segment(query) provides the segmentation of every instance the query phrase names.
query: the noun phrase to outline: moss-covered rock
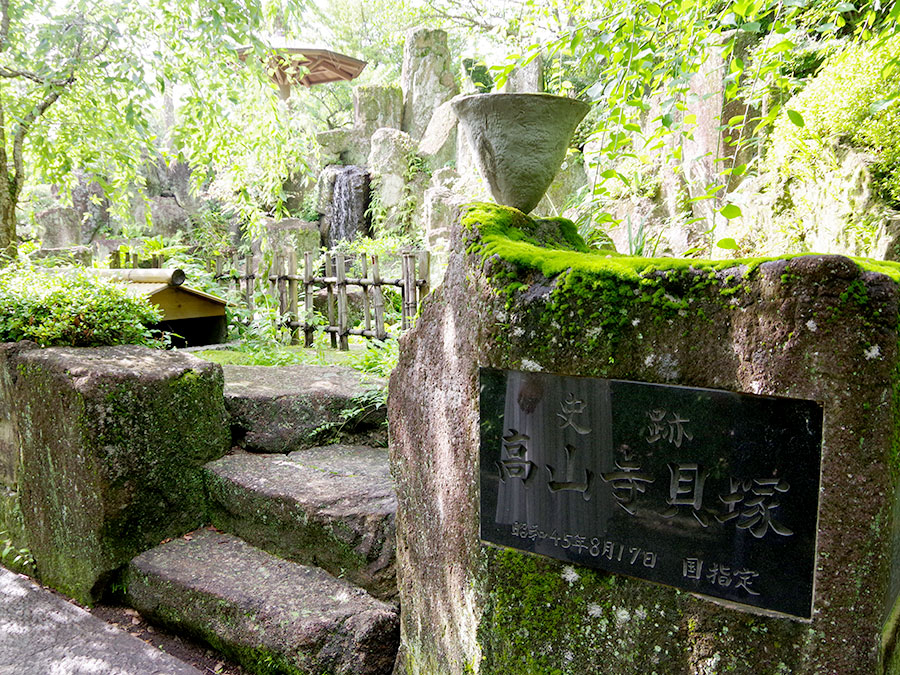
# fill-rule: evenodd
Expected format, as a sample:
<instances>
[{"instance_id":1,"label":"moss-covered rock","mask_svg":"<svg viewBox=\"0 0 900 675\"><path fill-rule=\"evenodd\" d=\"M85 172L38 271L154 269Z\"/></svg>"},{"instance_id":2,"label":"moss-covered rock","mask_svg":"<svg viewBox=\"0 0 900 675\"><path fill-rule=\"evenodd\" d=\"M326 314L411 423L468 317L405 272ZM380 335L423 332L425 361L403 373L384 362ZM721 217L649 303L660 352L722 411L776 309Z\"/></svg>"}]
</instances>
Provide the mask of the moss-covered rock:
<instances>
[{"instance_id":1,"label":"moss-covered rock","mask_svg":"<svg viewBox=\"0 0 900 675\"><path fill-rule=\"evenodd\" d=\"M899 589L891 580L898 544L894 517L898 475L898 309L900 266L837 256L810 256L732 261L651 260L587 251L566 222L533 220L507 209L477 204L462 219L444 285L426 301L416 329L401 341L400 365L392 377L389 402L392 464L398 487L398 569L401 603L402 659L408 673L753 673L890 673L896 633L890 618ZM481 544L479 538L478 417L478 366L686 385L821 401L825 417L813 618L810 623L752 613L668 588Z\"/></svg>"},{"instance_id":2,"label":"moss-covered rock","mask_svg":"<svg viewBox=\"0 0 900 675\"><path fill-rule=\"evenodd\" d=\"M25 535L41 581L88 605L97 599L114 572L136 554L205 522L202 464L225 453L229 439L223 399L221 367L188 355L133 347L111 347L93 349L61 348L22 350L5 364L15 383L9 391L19 453L14 502L21 512Z\"/></svg>"}]
</instances>

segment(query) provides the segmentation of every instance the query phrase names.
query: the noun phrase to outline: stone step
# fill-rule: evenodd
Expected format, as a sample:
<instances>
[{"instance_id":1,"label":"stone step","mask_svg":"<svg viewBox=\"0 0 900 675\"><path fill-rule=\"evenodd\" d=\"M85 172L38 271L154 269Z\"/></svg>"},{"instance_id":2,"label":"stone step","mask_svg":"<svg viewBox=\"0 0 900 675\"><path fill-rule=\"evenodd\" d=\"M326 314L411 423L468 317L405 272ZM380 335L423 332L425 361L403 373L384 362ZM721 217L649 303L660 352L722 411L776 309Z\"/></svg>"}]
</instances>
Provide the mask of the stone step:
<instances>
[{"instance_id":1,"label":"stone step","mask_svg":"<svg viewBox=\"0 0 900 675\"><path fill-rule=\"evenodd\" d=\"M124 576L127 602L150 620L201 639L255 673L327 673L335 675L389 675L393 668L399 641L399 619L396 607L376 599L360 589L317 568L290 562L258 549L233 536L206 529L169 542L133 558Z\"/></svg>"},{"instance_id":2,"label":"stone step","mask_svg":"<svg viewBox=\"0 0 900 675\"><path fill-rule=\"evenodd\" d=\"M384 386L383 380L376 378L364 378L362 374L348 367L299 365L279 367L223 365L226 409L231 416L232 444L251 452L284 453L322 444L324 438L345 438L354 434L366 434L366 443L386 445L385 405L375 406L372 392Z\"/></svg>"},{"instance_id":3,"label":"stone step","mask_svg":"<svg viewBox=\"0 0 900 675\"><path fill-rule=\"evenodd\" d=\"M362 446L330 445L282 455L257 455L244 453L227 456L205 465L211 522L219 529L234 533L254 545L288 559L305 564L313 564L364 588L377 597L389 599L397 595L395 568L395 516L397 505L386 449Z\"/></svg>"}]
</instances>

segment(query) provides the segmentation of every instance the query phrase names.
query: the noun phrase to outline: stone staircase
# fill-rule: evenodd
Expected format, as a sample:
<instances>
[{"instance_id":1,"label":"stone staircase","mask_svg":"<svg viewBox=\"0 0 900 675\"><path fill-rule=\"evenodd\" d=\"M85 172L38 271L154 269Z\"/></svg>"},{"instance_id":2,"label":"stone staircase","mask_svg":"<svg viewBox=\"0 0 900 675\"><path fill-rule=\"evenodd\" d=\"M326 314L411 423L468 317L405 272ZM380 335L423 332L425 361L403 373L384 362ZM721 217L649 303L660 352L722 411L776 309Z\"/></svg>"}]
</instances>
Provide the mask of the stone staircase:
<instances>
[{"instance_id":1,"label":"stone staircase","mask_svg":"<svg viewBox=\"0 0 900 675\"><path fill-rule=\"evenodd\" d=\"M396 499L390 475L386 448L351 443L355 438L370 439L380 412L360 411L365 389L354 371L310 367L262 368L232 366L225 369L225 397L232 421L233 453L207 464L204 471L210 525L136 556L124 575L125 600L149 620L204 641L251 672L322 675L388 675L393 669L400 637L395 568L395 525ZM345 443L308 447L322 437L322 428L339 432Z\"/></svg>"}]
</instances>

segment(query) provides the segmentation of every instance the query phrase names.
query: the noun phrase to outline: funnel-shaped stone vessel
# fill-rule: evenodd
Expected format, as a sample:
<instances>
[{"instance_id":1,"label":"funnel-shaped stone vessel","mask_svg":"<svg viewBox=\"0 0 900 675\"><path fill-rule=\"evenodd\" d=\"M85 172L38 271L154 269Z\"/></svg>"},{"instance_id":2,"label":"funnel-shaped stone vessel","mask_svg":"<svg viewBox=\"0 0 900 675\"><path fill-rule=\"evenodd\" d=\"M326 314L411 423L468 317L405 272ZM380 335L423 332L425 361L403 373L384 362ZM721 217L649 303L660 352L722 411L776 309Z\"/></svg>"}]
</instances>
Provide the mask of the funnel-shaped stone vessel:
<instances>
[{"instance_id":1,"label":"funnel-shaped stone vessel","mask_svg":"<svg viewBox=\"0 0 900 675\"><path fill-rule=\"evenodd\" d=\"M493 93L474 95L456 99L451 103L464 133L470 144L483 177L488 183L494 199L500 204L515 207L526 214L535 208L551 183L565 157L567 146L576 127L588 112L589 105L578 100L545 94L523 93L512 94Z\"/></svg>"}]
</instances>

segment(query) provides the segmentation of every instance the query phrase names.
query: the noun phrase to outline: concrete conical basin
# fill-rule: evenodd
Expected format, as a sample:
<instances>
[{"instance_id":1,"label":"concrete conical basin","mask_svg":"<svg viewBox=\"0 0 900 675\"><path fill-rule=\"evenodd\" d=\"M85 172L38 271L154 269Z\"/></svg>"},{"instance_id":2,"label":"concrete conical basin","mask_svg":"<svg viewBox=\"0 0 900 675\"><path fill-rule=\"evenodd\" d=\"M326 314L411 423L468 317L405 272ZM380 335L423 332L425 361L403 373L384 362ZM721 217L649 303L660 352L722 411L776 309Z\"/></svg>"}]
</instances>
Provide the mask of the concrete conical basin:
<instances>
[{"instance_id":1,"label":"concrete conical basin","mask_svg":"<svg viewBox=\"0 0 900 675\"><path fill-rule=\"evenodd\" d=\"M577 126L587 113L590 105L573 99L545 94L521 93L491 93L462 97L453 100L452 105L464 134L470 144L477 164L495 200L500 204L513 207L527 214L535 208L550 185L565 157L568 144Z\"/></svg>"}]
</instances>

